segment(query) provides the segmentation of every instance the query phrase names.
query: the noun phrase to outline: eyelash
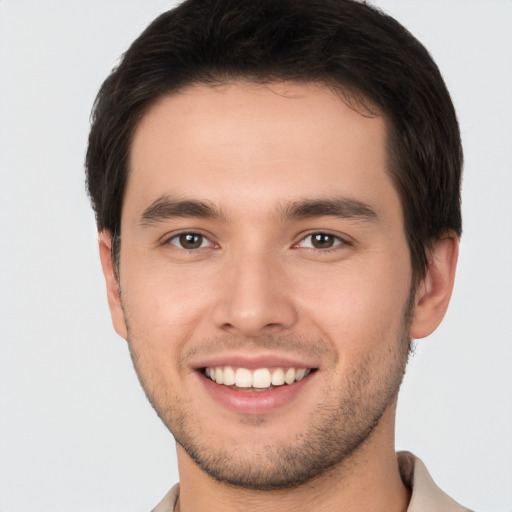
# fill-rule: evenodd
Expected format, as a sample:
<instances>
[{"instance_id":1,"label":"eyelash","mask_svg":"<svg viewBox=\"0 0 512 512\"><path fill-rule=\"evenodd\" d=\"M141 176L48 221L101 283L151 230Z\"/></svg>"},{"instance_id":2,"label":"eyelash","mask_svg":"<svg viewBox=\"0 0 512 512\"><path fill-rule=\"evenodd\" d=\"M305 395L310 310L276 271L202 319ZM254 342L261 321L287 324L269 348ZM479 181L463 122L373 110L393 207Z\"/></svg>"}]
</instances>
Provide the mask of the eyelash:
<instances>
[{"instance_id":1,"label":"eyelash","mask_svg":"<svg viewBox=\"0 0 512 512\"><path fill-rule=\"evenodd\" d=\"M297 244L294 244L294 247L300 247L307 239L311 239L310 246L306 248L322 252L329 252L337 249L341 246L350 245L347 241L338 236L331 233L320 231L310 233L302 238ZM329 237L333 242L332 246L323 248L319 247L314 247L313 237L321 237Z\"/></svg>"},{"instance_id":2,"label":"eyelash","mask_svg":"<svg viewBox=\"0 0 512 512\"><path fill-rule=\"evenodd\" d=\"M166 240L164 243L169 244L184 250L193 251L204 248L210 246L216 246L208 237L200 233L196 232L182 232L177 234L176 234ZM189 237L197 237L201 239L201 244L197 247L187 248L182 245L182 237ZM180 245L173 243L173 239L179 241ZM208 246L203 246L203 242L209 242Z\"/></svg>"},{"instance_id":3,"label":"eyelash","mask_svg":"<svg viewBox=\"0 0 512 512\"><path fill-rule=\"evenodd\" d=\"M298 243L292 245L295 248L301 248L307 239L311 239L310 245L303 248L310 249L321 252L329 252L337 249L338 247L346 245L351 245L350 243L338 236L327 232L317 231L302 237ZM194 232L183 232L174 235L166 240L165 243L169 244L184 250L194 251L208 247L217 247L217 245L211 241L208 237L200 233ZM315 247L313 239L315 237L327 237L331 239L333 243L333 245L329 247ZM184 247L182 237L196 237L200 239L200 244L196 247ZM203 246L204 242L208 242L209 244ZM172 243L174 239L179 243Z\"/></svg>"}]
</instances>

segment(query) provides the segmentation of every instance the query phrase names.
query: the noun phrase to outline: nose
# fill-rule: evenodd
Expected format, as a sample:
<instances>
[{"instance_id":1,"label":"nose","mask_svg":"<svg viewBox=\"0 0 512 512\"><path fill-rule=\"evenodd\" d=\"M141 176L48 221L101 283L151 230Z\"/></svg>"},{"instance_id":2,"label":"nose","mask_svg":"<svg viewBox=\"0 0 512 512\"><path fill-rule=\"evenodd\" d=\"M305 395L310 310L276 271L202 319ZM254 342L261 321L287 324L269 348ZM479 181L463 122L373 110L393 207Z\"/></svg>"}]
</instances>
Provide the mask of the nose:
<instances>
[{"instance_id":1,"label":"nose","mask_svg":"<svg viewBox=\"0 0 512 512\"><path fill-rule=\"evenodd\" d=\"M246 253L232 257L226 264L219 288L213 314L213 318L217 328L236 334L251 337L272 334L285 331L293 326L297 320L297 313L286 273L275 257L259 253Z\"/></svg>"}]
</instances>

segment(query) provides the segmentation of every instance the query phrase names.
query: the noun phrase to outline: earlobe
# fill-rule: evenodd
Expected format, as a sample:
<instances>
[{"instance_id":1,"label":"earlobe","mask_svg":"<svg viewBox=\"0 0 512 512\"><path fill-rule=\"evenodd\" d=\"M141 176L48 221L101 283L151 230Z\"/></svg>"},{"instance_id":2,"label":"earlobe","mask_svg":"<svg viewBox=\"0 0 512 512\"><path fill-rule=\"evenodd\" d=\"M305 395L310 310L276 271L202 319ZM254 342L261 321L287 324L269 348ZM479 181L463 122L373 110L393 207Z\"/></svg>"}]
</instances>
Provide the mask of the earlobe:
<instances>
[{"instance_id":1,"label":"earlobe","mask_svg":"<svg viewBox=\"0 0 512 512\"><path fill-rule=\"evenodd\" d=\"M429 255L429 266L424 280L419 285L415 297L415 307L411 323L410 334L411 338L416 339L423 338L431 334L440 324L446 312L452 293L458 256L459 239L455 233L449 233L444 237L436 242Z\"/></svg>"},{"instance_id":2,"label":"earlobe","mask_svg":"<svg viewBox=\"0 0 512 512\"><path fill-rule=\"evenodd\" d=\"M100 258L103 272L105 280L108 302L113 324L115 330L122 338L127 339L127 331L125 317L120 295L118 279L115 272L112 257L112 237L109 231L103 230L98 233L98 239Z\"/></svg>"}]
</instances>

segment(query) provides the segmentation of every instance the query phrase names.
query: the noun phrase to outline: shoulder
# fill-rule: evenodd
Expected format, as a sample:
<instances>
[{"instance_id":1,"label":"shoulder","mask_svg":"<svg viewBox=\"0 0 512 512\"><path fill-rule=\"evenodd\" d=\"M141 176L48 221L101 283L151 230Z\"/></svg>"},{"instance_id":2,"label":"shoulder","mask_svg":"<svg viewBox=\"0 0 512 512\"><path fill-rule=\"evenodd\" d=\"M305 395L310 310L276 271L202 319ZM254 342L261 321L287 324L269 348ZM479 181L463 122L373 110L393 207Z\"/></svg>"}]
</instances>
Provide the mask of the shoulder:
<instances>
[{"instance_id":1,"label":"shoulder","mask_svg":"<svg viewBox=\"0 0 512 512\"><path fill-rule=\"evenodd\" d=\"M179 495L179 484L175 484L164 497L160 502L151 512L173 512L177 499Z\"/></svg>"},{"instance_id":2,"label":"shoulder","mask_svg":"<svg viewBox=\"0 0 512 512\"><path fill-rule=\"evenodd\" d=\"M425 465L420 459L409 452L398 452L397 455L401 475L404 482L412 491L411 499L407 512L471 512L470 510L462 506L452 499L437 486L428 471ZM170 490L152 512L173 512L176 501L179 495L179 484L175 484Z\"/></svg>"},{"instance_id":3,"label":"shoulder","mask_svg":"<svg viewBox=\"0 0 512 512\"><path fill-rule=\"evenodd\" d=\"M471 512L470 510L460 505L440 489L435 483L424 464L420 459L409 452L398 452L397 455L401 475L404 482L412 491L411 500L407 512Z\"/></svg>"}]
</instances>

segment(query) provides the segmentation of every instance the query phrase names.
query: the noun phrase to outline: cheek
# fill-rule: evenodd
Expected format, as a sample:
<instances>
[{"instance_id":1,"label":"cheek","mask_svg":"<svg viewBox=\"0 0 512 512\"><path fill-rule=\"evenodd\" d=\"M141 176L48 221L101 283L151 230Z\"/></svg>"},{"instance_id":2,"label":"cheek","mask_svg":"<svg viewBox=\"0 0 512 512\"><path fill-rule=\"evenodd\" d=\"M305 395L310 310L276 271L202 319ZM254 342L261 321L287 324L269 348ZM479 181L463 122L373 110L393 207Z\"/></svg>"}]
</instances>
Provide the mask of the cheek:
<instances>
[{"instance_id":1,"label":"cheek","mask_svg":"<svg viewBox=\"0 0 512 512\"><path fill-rule=\"evenodd\" d=\"M356 351L368 349L368 345L380 344L384 338L392 342L396 341L396 337L401 334L403 327L404 310L408 300L411 279L409 269L409 261L406 257L401 261L388 258L374 258L374 262L362 261L346 267L324 269L324 275L317 275L303 295L303 308L314 322L328 337L345 350L351 347Z\"/></svg>"},{"instance_id":2,"label":"cheek","mask_svg":"<svg viewBox=\"0 0 512 512\"><path fill-rule=\"evenodd\" d=\"M156 358L160 357L160 352L174 352L190 337L190 333L196 328L200 319L206 315L206 304L208 300L205 294L210 293L212 287L197 277L175 269L171 270L150 264L141 264L141 260L125 258L121 272L122 299L134 348L141 344L143 351Z\"/></svg>"},{"instance_id":3,"label":"cheek","mask_svg":"<svg viewBox=\"0 0 512 512\"><path fill-rule=\"evenodd\" d=\"M170 404L160 402L170 392L176 401L176 393L182 393L175 376L185 377L185 370L180 363L180 355L196 324L196 316L191 313L197 310L191 303L195 298L179 289L171 278L155 278L153 273L145 274L139 270L137 274L123 290L122 297L128 328L128 342L130 353L136 372L151 403L160 411L165 409ZM168 391L162 395L162 389Z\"/></svg>"}]
</instances>

